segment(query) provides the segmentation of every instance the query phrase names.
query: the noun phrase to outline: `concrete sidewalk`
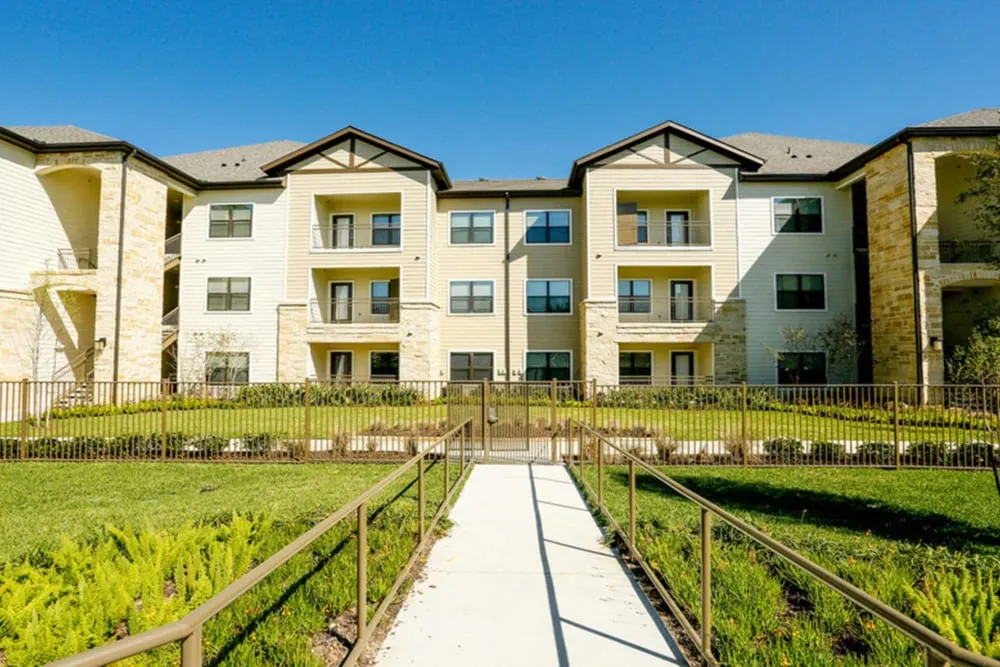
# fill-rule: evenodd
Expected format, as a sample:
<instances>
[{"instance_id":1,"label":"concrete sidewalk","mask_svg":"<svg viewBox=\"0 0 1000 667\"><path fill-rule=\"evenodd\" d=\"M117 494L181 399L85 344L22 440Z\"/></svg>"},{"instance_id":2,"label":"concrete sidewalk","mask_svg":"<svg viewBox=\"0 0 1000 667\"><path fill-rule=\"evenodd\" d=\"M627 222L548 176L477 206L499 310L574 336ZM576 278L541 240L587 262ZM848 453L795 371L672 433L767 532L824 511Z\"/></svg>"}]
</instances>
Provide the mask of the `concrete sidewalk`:
<instances>
[{"instance_id":1,"label":"concrete sidewalk","mask_svg":"<svg viewBox=\"0 0 1000 667\"><path fill-rule=\"evenodd\" d=\"M564 467L549 465L477 465L450 515L456 526L432 548L422 580L415 584L377 655L377 666L428 665L440 666L533 665L585 666L686 664L658 618L609 548L601 544L602 535Z\"/></svg>"}]
</instances>

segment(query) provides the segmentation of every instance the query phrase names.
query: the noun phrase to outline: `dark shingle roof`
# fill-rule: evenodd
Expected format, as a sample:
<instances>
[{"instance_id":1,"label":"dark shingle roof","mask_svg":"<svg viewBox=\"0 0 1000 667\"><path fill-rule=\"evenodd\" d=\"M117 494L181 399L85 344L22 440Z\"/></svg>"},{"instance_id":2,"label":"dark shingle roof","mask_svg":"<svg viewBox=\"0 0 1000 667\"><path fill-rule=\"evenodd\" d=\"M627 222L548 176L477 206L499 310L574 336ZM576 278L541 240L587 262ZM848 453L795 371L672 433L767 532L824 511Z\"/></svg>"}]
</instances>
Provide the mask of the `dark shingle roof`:
<instances>
[{"instance_id":1,"label":"dark shingle roof","mask_svg":"<svg viewBox=\"0 0 1000 667\"><path fill-rule=\"evenodd\" d=\"M764 175L773 174L806 175L824 175L866 150L870 146L863 144L749 132L723 138L725 142L766 159L766 163L755 173Z\"/></svg>"},{"instance_id":2,"label":"dark shingle roof","mask_svg":"<svg viewBox=\"0 0 1000 667\"><path fill-rule=\"evenodd\" d=\"M1000 126L1000 108L982 108L952 115L917 125L916 127L935 128L980 127L993 127Z\"/></svg>"},{"instance_id":3,"label":"dark shingle roof","mask_svg":"<svg viewBox=\"0 0 1000 667\"><path fill-rule=\"evenodd\" d=\"M487 191L493 191L500 193L511 191L528 191L535 190L544 191L559 190L567 188L567 180L563 178L536 178L534 179L495 179L461 180L454 181L451 190L455 192L474 191L480 192Z\"/></svg>"},{"instance_id":4,"label":"dark shingle roof","mask_svg":"<svg viewBox=\"0 0 1000 667\"><path fill-rule=\"evenodd\" d=\"M213 182L231 182L257 180L266 177L260 167L304 146L302 142L287 140L277 141L176 155L163 158L164 161L199 180Z\"/></svg>"},{"instance_id":5,"label":"dark shingle roof","mask_svg":"<svg viewBox=\"0 0 1000 667\"><path fill-rule=\"evenodd\" d=\"M61 125L59 126L7 126L7 129L38 143L54 144L69 143L84 143L106 141L119 141L115 138L71 125Z\"/></svg>"}]
</instances>

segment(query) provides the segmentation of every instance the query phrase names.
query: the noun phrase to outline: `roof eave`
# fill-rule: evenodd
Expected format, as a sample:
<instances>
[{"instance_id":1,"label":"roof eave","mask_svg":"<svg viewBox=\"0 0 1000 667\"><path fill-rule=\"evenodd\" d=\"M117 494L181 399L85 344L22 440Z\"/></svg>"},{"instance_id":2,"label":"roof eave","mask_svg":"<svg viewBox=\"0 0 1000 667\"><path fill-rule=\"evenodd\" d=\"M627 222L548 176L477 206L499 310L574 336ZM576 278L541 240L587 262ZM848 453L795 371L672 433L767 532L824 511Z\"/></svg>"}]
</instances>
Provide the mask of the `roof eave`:
<instances>
[{"instance_id":1,"label":"roof eave","mask_svg":"<svg viewBox=\"0 0 1000 667\"><path fill-rule=\"evenodd\" d=\"M789 173L740 173L741 180L763 182L779 182L802 181L828 181L837 180L833 177L832 172L799 174Z\"/></svg>"},{"instance_id":2,"label":"roof eave","mask_svg":"<svg viewBox=\"0 0 1000 667\"><path fill-rule=\"evenodd\" d=\"M859 169L872 160L897 145L906 142L912 138L927 137L995 136L1000 135L1000 126L939 127L928 127L917 126L904 128L891 136L868 149L832 171L831 175L836 181L848 175Z\"/></svg>"},{"instance_id":3,"label":"roof eave","mask_svg":"<svg viewBox=\"0 0 1000 667\"><path fill-rule=\"evenodd\" d=\"M513 188L508 190L443 190L438 193L438 197L451 199L460 198L503 198L507 196L521 198L544 197L578 197L582 192L576 188L536 189L521 189Z\"/></svg>"}]
</instances>

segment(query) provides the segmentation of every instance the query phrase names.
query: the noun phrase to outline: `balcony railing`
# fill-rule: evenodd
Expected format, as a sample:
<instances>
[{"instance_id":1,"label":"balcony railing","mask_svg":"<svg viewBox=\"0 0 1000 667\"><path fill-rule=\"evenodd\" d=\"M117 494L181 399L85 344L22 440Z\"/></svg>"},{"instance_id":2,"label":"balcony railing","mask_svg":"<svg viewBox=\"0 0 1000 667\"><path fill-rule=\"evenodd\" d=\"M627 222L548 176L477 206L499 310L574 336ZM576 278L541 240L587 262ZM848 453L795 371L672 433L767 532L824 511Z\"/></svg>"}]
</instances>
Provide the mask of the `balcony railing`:
<instances>
[{"instance_id":1,"label":"balcony railing","mask_svg":"<svg viewBox=\"0 0 1000 667\"><path fill-rule=\"evenodd\" d=\"M984 240L944 240L939 242L939 254L941 263L989 263L1000 260L1000 241Z\"/></svg>"},{"instance_id":2,"label":"balcony railing","mask_svg":"<svg viewBox=\"0 0 1000 667\"><path fill-rule=\"evenodd\" d=\"M59 270L93 270L97 269L97 250L90 248L70 248L57 250L57 265Z\"/></svg>"},{"instance_id":3,"label":"balcony railing","mask_svg":"<svg viewBox=\"0 0 1000 667\"><path fill-rule=\"evenodd\" d=\"M623 323L659 323L676 324L709 322L714 319L718 304L711 299L687 298L654 299L649 297L618 297L619 321Z\"/></svg>"},{"instance_id":4,"label":"balcony railing","mask_svg":"<svg viewBox=\"0 0 1000 667\"><path fill-rule=\"evenodd\" d=\"M181 233L178 233L165 240L164 251L165 255L169 256L174 255L181 255Z\"/></svg>"},{"instance_id":5,"label":"balcony railing","mask_svg":"<svg viewBox=\"0 0 1000 667\"><path fill-rule=\"evenodd\" d=\"M617 245L631 247L707 247L711 245L711 221L652 221L640 222L635 220L634 216L619 216L617 224Z\"/></svg>"},{"instance_id":6,"label":"balcony railing","mask_svg":"<svg viewBox=\"0 0 1000 667\"><path fill-rule=\"evenodd\" d=\"M339 223L335 224L327 222L313 225L312 232L311 247L315 249L328 250L400 248L401 243L401 224Z\"/></svg>"},{"instance_id":7,"label":"balcony railing","mask_svg":"<svg viewBox=\"0 0 1000 667\"><path fill-rule=\"evenodd\" d=\"M335 299L314 300L310 301L310 322L314 324L382 324L399 322L399 299L395 298L345 298Z\"/></svg>"},{"instance_id":8,"label":"balcony railing","mask_svg":"<svg viewBox=\"0 0 1000 667\"><path fill-rule=\"evenodd\" d=\"M642 386L659 385L684 386L699 386L712 385L716 382L714 376L710 375L695 375L675 376L667 378L656 378L652 376L644 375L620 375L619 382L620 385Z\"/></svg>"}]
</instances>

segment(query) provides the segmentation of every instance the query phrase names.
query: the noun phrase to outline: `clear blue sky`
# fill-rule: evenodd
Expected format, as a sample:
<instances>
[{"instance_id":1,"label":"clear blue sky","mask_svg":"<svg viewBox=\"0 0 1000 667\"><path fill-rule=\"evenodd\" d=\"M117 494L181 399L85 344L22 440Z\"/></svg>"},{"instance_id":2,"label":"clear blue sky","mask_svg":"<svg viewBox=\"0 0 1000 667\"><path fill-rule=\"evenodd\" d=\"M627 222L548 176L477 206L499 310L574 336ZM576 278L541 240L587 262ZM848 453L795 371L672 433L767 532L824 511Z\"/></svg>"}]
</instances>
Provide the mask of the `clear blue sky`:
<instances>
[{"instance_id":1,"label":"clear blue sky","mask_svg":"<svg viewBox=\"0 0 1000 667\"><path fill-rule=\"evenodd\" d=\"M350 123L444 161L453 178L565 176L575 157L668 118L716 136L757 131L874 143L903 126L978 107L1000 106L1000 73L996 55L1000 2L836 1L596 2L352 1L348 2L276 1L205 2L0 0L0 124L74 124L128 140L159 155L280 139L310 141Z\"/></svg>"}]
</instances>

